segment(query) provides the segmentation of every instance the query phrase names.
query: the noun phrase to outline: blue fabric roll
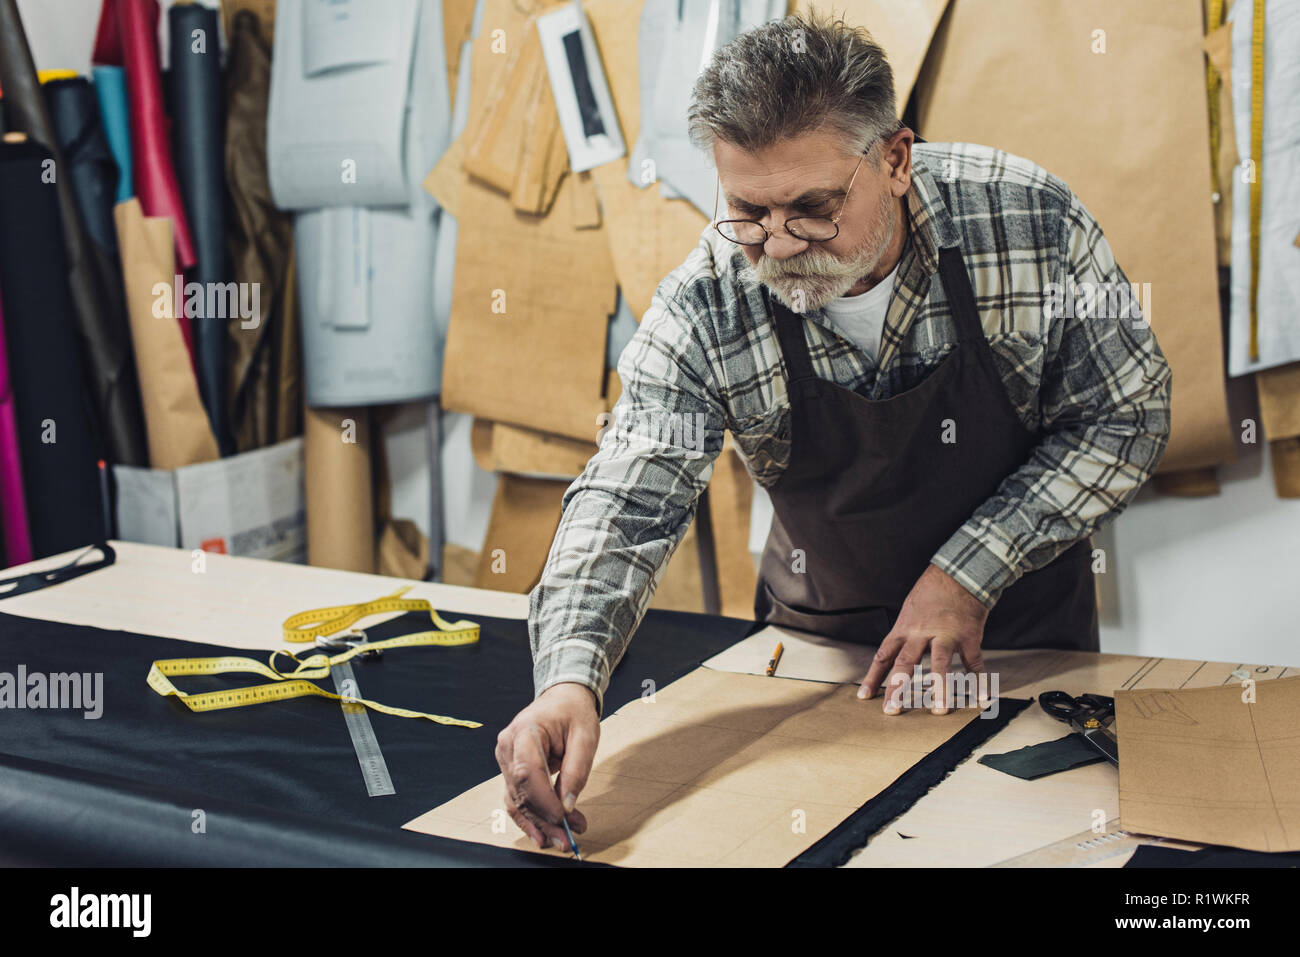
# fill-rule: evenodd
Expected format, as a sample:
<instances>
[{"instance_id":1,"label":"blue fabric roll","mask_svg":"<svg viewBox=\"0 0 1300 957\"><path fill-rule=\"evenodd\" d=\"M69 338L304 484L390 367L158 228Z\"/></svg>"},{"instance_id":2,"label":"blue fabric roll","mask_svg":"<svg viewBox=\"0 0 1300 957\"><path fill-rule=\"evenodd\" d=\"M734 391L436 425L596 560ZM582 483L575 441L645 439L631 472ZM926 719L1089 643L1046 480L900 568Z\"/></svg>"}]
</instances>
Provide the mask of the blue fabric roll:
<instances>
[{"instance_id":1,"label":"blue fabric roll","mask_svg":"<svg viewBox=\"0 0 1300 957\"><path fill-rule=\"evenodd\" d=\"M132 165L129 112L124 68L115 66L93 66L94 86L107 139L119 172L116 199L119 203L135 195L132 177Z\"/></svg>"}]
</instances>

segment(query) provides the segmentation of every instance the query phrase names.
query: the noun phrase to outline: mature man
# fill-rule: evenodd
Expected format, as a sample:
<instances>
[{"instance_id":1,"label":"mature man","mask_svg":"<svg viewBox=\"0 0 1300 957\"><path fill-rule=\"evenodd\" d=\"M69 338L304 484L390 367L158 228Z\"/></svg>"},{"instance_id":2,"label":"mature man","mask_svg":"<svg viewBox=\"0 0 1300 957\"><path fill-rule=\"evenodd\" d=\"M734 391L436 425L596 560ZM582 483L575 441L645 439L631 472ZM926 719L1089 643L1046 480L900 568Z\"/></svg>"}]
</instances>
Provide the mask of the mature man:
<instances>
[{"instance_id":1,"label":"mature man","mask_svg":"<svg viewBox=\"0 0 1300 957\"><path fill-rule=\"evenodd\" d=\"M868 34L815 16L769 22L720 49L697 81L689 117L693 142L712 152L729 214L707 229L684 263L663 280L619 366L624 389L599 450L565 495L562 521L530 607L536 698L499 737L497 751L513 819L540 845L565 846L562 817L581 833L587 821L574 807L594 759L604 689L693 513L729 428L753 476L770 494L776 514L760 567L756 619L879 646L858 696L898 687L928 652L933 675L949 673L955 652L969 672L981 670L981 647L1098 648L1090 534L1121 511L1154 470L1168 442L1170 371L1098 224L1063 181L1025 159L980 145L921 143L897 119L891 70ZM896 714L900 697L891 690L882 706Z\"/></svg>"}]
</instances>

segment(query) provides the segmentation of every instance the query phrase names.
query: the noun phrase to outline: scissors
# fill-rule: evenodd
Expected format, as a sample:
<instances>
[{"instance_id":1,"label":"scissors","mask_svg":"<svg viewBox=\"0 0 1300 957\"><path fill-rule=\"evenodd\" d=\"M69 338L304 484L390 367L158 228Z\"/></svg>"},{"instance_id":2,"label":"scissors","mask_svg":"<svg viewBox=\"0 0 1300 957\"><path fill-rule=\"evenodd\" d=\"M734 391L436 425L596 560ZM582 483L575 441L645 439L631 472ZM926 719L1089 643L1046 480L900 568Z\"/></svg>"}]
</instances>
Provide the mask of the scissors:
<instances>
[{"instance_id":1,"label":"scissors","mask_svg":"<svg viewBox=\"0 0 1300 957\"><path fill-rule=\"evenodd\" d=\"M1051 716L1066 723L1117 767L1119 762L1117 738L1112 730L1115 716L1115 703L1113 698L1089 693L1074 697L1062 691L1049 691L1039 695L1038 701L1043 710Z\"/></svg>"}]
</instances>

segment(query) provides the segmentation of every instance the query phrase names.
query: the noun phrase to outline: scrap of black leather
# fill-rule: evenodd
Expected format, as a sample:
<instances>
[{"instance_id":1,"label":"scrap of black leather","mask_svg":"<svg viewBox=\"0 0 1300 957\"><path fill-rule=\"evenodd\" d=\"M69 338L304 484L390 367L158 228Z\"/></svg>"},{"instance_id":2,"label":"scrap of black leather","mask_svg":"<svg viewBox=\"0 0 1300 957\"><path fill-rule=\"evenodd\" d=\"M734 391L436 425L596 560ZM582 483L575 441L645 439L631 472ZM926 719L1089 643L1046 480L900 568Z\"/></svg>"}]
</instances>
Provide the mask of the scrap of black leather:
<instances>
[{"instance_id":1,"label":"scrap of black leather","mask_svg":"<svg viewBox=\"0 0 1300 957\"><path fill-rule=\"evenodd\" d=\"M381 662L352 661L360 695L386 704L479 721L484 727L468 729L368 712L397 794L370 798L337 701L310 697L215 712L192 713L176 700L157 695L144 682L153 659L236 655L264 660L269 654L0 614L0 671L103 673L102 717L88 720L75 710L0 709L0 848L27 847L25 854L47 863L218 863L246 853L248 864L293 864L292 855L328 863L339 852L329 845L388 847L393 841L458 862L462 853L503 865L517 861L516 853L452 842L397 832L401 824L496 775L495 736L534 695L526 621L477 616L482 636L474 646L389 650ZM647 679L660 689L752 631L752 621L652 609L646 616L605 695L607 714L642 695ZM200 837L185 827L150 828L150 815L173 823L196 808L221 808L220 827ZM255 674L206 678L178 677L174 682L184 691L203 691L265 682ZM428 616L409 615L367 630L373 640L428 628ZM276 843L266 844L268 832L295 829Z\"/></svg>"},{"instance_id":2,"label":"scrap of black leather","mask_svg":"<svg viewBox=\"0 0 1300 957\"><path fill-rule=\"evenodd\" d=\"M1130 868L1147 868L1190 867L1194 868L1283 867L1300 867L1300 852L1260 852L1235 848L1214 846L1192 851L1155 845L1140 845L1123 867Z\"/></svg>"},{"instance_id":3,"label":"scrap of black leather","mask_svg":"<svg viewBox=\"0 0 1300 957\"><path fill-rule=\"evenodd\" d=\"M48 588L114 564L116 557L115 550L105 542L90 545L64 565L50 569L0 577L0 600Z\"/></svg>"},{"instance_id":4,"label":"scrap of black leather","mask_svg":"<svg viewBox=\"0 0 1300 957\"><path fill-rule=\"evenodd\" d=\"M984 742L1007 725L1010 720L1032 703L1028 699L999 698L997 715L973 719L947 741L909 769L887 788L866 803L827 835L785 866L792 868L837 867L845 864L854 851L866 845L871 837L914 804Z\"/></svg>"},{"instance_id":5,"label":"scrap of black leather","mask_svg":"<svg viewBox=\"0 0 1300 957\"><path fill-rule=\"evenodd\" d=\"M1031 780L1107 759L1078 733L1072 733L1058 739L1041 743L1000 754L980 756L979 763L1025 780Z\"/></svg>"}]
</instances>

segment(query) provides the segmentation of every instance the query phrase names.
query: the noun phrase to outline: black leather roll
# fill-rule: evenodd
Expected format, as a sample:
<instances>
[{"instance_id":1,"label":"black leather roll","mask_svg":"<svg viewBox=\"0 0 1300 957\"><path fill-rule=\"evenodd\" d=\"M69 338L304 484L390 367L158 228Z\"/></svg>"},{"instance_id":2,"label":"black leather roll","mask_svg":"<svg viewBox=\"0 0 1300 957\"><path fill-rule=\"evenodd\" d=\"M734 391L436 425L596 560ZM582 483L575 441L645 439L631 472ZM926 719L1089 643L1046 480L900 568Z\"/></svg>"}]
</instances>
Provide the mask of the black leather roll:
<instances>
[{"instance_id":1,"label":"black leather roll","mask_svg":"<svg viewBox=\"0 0 1300 957\"><path fill-rule=\"evenodd\" d=\"M3 91L7 121L11 130L23 132L49 150L54 163L57 204L65 252L60 258L67 270L66 282L83 354L87 390L103 454L117 463L148 466L148 460L139 390L133 362L124 299L111 280L116 265L101 255L88 237L73 194L71 177L57 173L65 169L64 158L42 93L15 0L0 0L0 87ZM6 222L11 218L5 209Z\"/></svg>"},{"instance_id":2,"label":"black leather roll","mask_svg":"<svg viewBox=\"0 0 1300 957\"><path fill-rule=\"evenodd\" d=\"M90 240L101 250L111 256L116 266L117 242L113 217L118 177L118 169L107 140L94 91L89 81L80 77L48 81L42 87L47 103L53 130L66 165L64 175L70 177L74 199Z\"/></svg>"},{"instance_id":3,"label":"black leather roll","mask_svg":"<svg viewBox=\"0 0 1300 957\"><path fill-rule=\"evenodd\" d=\"M217 10L195 4L172 6L168 12L170 39L170 68L168 85L173 126L174 158L180 189L196 250L197 262L187 279L203 284L205 290L232 280L226 248L223 110ZM226 410L226 326L238 316L203 313L192 318L200 393L214 434L224 456L233 452Z\"/></svg>"},{"instance_id":4,"label":"black leather roll","mask_svg":"<svg viewBox=\"0 0 1300 957\"><path fill-rule=\"evenodd\" d=\"M41 180L51 153L43 145L30 141L0 144L0 290L33 555L39 558L102 540L105 536L95 451L86 405L73 307L68 288L68 275L57 192Z\"/></svg>"}]
</instances>

